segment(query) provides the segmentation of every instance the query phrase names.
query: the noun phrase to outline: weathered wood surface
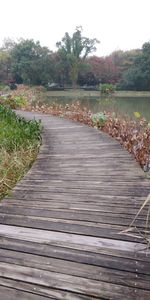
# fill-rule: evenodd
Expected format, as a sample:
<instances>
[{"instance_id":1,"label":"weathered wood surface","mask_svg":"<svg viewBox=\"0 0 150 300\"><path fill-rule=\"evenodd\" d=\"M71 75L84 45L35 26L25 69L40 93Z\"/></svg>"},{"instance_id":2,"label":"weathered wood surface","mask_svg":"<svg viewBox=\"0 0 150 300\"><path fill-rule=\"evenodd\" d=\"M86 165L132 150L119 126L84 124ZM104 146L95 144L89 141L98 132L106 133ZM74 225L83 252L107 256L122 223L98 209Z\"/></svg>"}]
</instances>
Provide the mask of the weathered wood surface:
<instances>
[{"instance_id":1,"label":"weathered wood surface","mask_svg":"<svg viewBox=\"0 0 150 300\"><path fill-rule=\"evenodd\" d=\"M144 174L132 157L114 140L106 135L86 126L60 118L35 114L36 118L42 119L43 127L43 142L38 158L24 179L20 181L14 189L11 196L3 200L0 205L0 300L45 300L49 299L70 300L92 300L96 299L133 300L150 300L150 251L146 249L145 240L125 235L120 232L130 224L141 205L150 191L150 182L144 178ZM142 232L145 225L146 209L144 209L135 223ZM34 117L32 113L19 112L27 118Z\"/></svg>"}]
</instances>

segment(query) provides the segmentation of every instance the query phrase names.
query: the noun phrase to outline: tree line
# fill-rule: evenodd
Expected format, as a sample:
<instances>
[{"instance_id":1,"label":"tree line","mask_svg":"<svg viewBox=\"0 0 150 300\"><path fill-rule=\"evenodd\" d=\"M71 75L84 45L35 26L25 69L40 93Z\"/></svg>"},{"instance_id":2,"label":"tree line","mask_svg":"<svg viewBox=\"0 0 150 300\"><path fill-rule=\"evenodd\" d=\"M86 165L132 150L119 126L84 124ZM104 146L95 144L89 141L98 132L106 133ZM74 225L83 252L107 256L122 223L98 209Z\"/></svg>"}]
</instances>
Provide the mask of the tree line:
<instances>
[{"instance_id":1,"label":"tree line","mask_svg":"<svg viewBox=\"0 0 150 300\"><path fill-rule=\"evenodd\" d=\"M66 32L61 41L56 43L57 51L53 52L47 47L42 47L39 41L36 42L32 39L21 39L17 42L9 39L5 40L3 45L0 49L0 82L9 83L22 83L32 85L40 85L47 86L51 83L55 82L62 86L69 86L76 87L77 85L82 86L94 86L100 83L108 83L117 84L118 89L131 90L150 90L150 42L145 43L142 48L128 51L117 50L108 56L103 57L99 57L94 54L96 47L99 42L96 38L90 39L83 36L82 27L77 27L72 36Z\"/></svg>"}]
</instances>

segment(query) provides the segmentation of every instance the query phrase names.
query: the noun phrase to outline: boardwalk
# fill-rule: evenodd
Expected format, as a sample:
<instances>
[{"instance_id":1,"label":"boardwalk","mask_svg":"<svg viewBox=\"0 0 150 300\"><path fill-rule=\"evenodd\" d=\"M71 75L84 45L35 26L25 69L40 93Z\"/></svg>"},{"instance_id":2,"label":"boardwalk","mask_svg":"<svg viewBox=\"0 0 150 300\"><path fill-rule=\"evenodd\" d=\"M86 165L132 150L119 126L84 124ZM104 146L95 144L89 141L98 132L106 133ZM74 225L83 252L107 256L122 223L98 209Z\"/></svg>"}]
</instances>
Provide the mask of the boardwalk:
<instances>
[{"instance_id":1,"label":"boardwalk","mask_svg":"<svg viewBox=\"0 0 150 300\"><path fill-rule=\"evenodd\" d=\"M119 233L130 224L141 204L150 191L150 181L144 179L143 173L132 158L117 142L106 135L86 126L66 120L45 115L36 115L36 118L41 118L44 126L43 143L37 160L23 180L19 182L13 191L11 197L3 200L0 206L0 300L46 300L50 299L69 300L90 300L103 299L126 300L150 300L150 251L146 252L144 240ZM144 225L146 211L143 211L135 224L140 228ZM27 117L33 117L32 113L21 113Z\"/></svg>"}]
</instances>

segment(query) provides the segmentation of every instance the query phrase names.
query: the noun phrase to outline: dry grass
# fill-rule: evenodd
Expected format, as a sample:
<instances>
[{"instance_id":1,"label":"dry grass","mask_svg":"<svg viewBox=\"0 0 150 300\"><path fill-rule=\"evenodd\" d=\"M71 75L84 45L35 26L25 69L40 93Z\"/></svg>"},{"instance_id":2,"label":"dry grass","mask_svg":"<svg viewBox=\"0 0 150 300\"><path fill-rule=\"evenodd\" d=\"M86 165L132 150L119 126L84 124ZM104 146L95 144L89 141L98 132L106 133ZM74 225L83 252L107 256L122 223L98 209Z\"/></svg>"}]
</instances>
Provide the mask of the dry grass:
<instances>
[{"instance_id":1,"label":"dry grass","mask_svg":"<svg viewBox=\"0 0 150 300\"><path fill-rule=\"evenodd\" d=\"M134 218L128 228L121 232L119 233L134 237L140 238L147 242L147 250L150 246L150 231L148 227L149 227L150 211L150 193L145 200L136 214ZM135 222L142 211L146 206L148 206L147 211L147 215L145 221L145 228L141 231L136 225L135 227Z\"/></svg>"},{"instance_id":2,"label":"dry grass","mask_svg":"<svg viewBox=\"0 0 150 300\"><path fill-rule=\"evenodd\" d=\"M31 148L26 150L22 148L22 149L8 153L5 149L1 149L0 154L0 199L2 199L5 195L9 193L10 189L11 189L15 186L16 182L20 180L28 170L29 169L36 158L38 151L38 146L35 150L35 148Z\"/></svg>"}]
</instances>

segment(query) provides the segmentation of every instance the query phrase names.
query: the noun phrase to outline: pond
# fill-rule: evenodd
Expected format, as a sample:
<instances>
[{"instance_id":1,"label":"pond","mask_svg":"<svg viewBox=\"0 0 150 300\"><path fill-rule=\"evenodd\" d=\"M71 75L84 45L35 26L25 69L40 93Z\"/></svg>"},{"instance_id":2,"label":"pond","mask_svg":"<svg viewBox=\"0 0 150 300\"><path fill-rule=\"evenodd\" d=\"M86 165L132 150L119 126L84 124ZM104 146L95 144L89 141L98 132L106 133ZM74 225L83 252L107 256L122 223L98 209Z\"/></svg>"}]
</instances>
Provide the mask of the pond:
<instances>
[{"instance_id":1,"label":"pond","mask_svg":"<svg viewBox=\"0 0 150 300\"><path fill-rule=\"evenodd\" d=\"M56 93L48 92L44 98L46 103L50 103L54 102L59 103L64 105L67 104L72 103L78 100L81 104L83 107L87 107L89 109L94 113L98 112L103 111L115 112L120 115L125 115L131 118L134 118L134 112L139 112L141 116L145 118L149 121L150 121L150 95L136 96L132 93L132 96L124 96L126 95L120 96L100 96L100 94L95 92L96 93L80 93L76 94L73 92L63 92L59 93L55 92Z\"/></svg>"}]
</instances>

